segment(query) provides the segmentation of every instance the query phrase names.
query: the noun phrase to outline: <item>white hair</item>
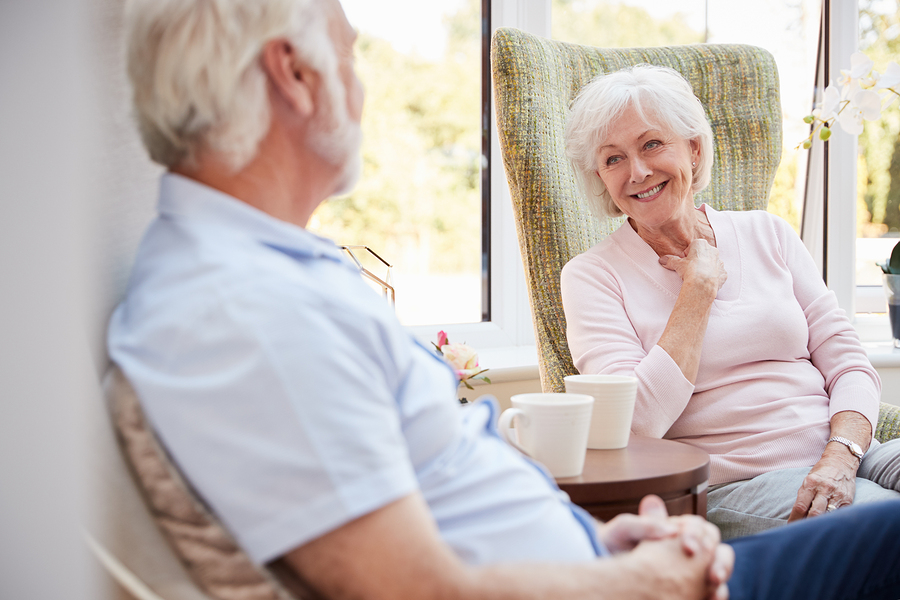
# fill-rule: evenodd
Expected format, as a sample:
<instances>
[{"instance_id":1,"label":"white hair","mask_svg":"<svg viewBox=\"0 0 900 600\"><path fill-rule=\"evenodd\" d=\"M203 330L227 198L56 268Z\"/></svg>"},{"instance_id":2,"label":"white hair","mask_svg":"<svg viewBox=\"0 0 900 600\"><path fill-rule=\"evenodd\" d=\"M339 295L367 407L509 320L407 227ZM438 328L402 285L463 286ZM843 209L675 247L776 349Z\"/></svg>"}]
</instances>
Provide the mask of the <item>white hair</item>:
<instances>
[{"instance_id":1,"label":"white hair","mask_svg":"<svg viewBox=\"0 0 900 600\"><path fill-rule=\"evenodd\" d=\"M700 141L700 153L698 164L692 168L692 190L695 194L707 187L710 181L713 159L713 136L703 106L684 77L671 68L642 64L597 77L581 89L572 105L565 133L566 153L574 169L578 183L587 198L589 207L594 215L601 219L622 215L599 176L597 170L597 152L624 111L631 106L647 124L665 126L683 139Z\"/></svg>"},{"instance_id":2,"label":"white hair","mask_svg":"<svg viewBox=\"0 0 900 600\"><path fill-rule=\"evenodd\" d=\"M167 167L183 164L191 165L202 149L217 153L234 171L240 170L256 155L258 145L270 126L270 116L267 79L260 62L260 51L268 41L281 37L288 39L299 57L321 73L333 101L345 104L345 91L339 80L337 55L328 30L328 3L316 0L129 0L126 6L127 70L133 87L133 104L143 142L153 160Z\"/></svg>"}]
</instances>

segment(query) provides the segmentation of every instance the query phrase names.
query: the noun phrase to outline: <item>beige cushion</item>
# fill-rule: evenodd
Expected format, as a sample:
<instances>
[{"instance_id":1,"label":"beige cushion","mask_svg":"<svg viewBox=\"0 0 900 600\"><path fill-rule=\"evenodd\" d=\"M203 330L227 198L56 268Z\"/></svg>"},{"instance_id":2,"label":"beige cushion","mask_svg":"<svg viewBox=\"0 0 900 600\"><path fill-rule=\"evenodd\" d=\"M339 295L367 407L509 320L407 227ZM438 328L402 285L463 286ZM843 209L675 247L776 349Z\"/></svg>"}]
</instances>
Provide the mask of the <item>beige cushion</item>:
<instances>
[{"instance_id":1,"label":"beige cushion","mask_svg":"<svg viewBox=\"0 0 900 600\"><path fill-rule=\"evenodd\" d=\"M145 419L135 391L119 368L113 364L105 378L104 387L113 425L125 460L155 522L193 580L208 596L217 600L306 600L320 597L296 579L286 581L283 567L277 564L275 568L282 578L278 580L272 572L253 563L218 520L199 499L177 470Z\"/></svg>"}]
</instances>

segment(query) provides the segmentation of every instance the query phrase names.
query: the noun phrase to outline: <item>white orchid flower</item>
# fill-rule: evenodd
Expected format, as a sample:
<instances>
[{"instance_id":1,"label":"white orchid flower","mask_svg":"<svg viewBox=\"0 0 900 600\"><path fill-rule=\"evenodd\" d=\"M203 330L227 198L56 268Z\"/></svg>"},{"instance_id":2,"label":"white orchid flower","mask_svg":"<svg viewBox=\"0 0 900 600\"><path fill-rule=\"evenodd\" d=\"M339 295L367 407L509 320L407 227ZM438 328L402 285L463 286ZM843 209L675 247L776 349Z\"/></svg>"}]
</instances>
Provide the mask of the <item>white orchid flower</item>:
<instances>
[{"instance_id":1,"label":"white orchid flower","mask_svg":"<svg viewBox=\"0 0 900 600\"><path fill-rule=\"evenodd\" d=\"M850 85L851 81L850 70L840 69L840 76L837 81L837 84L842 87Z\"/></svg>"},{"instance_id":2,"label":"white orchid flower","mask_svg":"<svg viewBox=\"0 0 900 600\"><path fill-rule=\"evenodd\" d=\"M841 101L841 94L834 84L829 84L826 88L823 94L822 100L816 107L816 111L818 111L817 118L823 121L827 121L837 117L838 111Z\"/></svg>"},{"instance_id":3,"label":"white orchid flower","mask_svg":"<svg viewBox=\"0 0 900 600\"><path fill-rule=\"evenodd\" d=\"M853 135L858 135L863 132L862 117L862 112L855 107L849 105L840 115L838 119L842 129L847 133Z\"/></svg>"},{"instance_id":4,"label":"white orchid flower","mask_svg":"<svg viewBox=\"0 0 900 600\"><path fill-rule=\"evenodd\" d=\"M851 56L851 69L842 71L836 86L834 82L829 83L811 114L804 118L805 123L812 125L810 135L801 145L807 149L811 147L813 138L817 132L820 139L827 140L832 132L834 121L838 122L843 130L852 135L860 135L863 131L863 121L871 121L879 119L883 111L900 97L900 65L892 60L883 75L874 70L874 62L863 53L857 52Z\"/></svg>"},{"instance_id":5,"label":"white orchid flower","mask_svg":"<svg viewBox=\"0 0 900 600\"><path fill-rule=\"evenodd\" d=\"M870 89L876 86L878 82L880 77L879 73L873 71L870 76L861 78L859 81L859 84L862 89Z\"/></svg>"},{"instance_id":6,"label":"white orchid flower","mask_svg":"<svg viewBox=\"0 0 900 600\"><path fill-rule=\"evenodd\" d=\"M863 120L873 120L879 118L881 111L881 98L877 93L870 90L860 90L851 97L850 102L839 115L838 119L842 129L846 132L852 135L858 135L862 133L863 129Z\"/></svg>"},{"instance_id":7,"label":"white orchid flower","mask_svg":"<svg viewBox=\"0 0 900 600\"><path fill-rule=\"evenodd\" d=\"M864 119L870 121L878 119L881 115L882 105L881 96L876 92L869 90L863 90L854 95L852 99L852 105L858 108L861 112Z\"/></svg>"},{"instance_id":8,"label":"white orchid flower","mask_svg":"<svg viewBox=\"0 0 900 600\"><path fill-rule=\"evenodd\" d=\"M851 79L850 83L846 85L841 88L841 99L844 101L848 101L857 93L862 90L859 80L855 79Z\"/></svg>"},{"instance_id":9,"label":"white orchid flower","mask_svg":"<svg viewBox=\"0 0 900 600\"><path fill-rule=\"evenodd\" d=\"M850 77L855 80L859 79L869 74L872 70L874 66L874 62L863 53L857 52L851 56L851 62Z\"/></svg>"},{"instance_id":10,"label":"white orchid flower","mask_svg":"<svg viewBox=\"0 0 900 600\"><path fill-rule=\"evenodd\" d=\"M888 65L883 75L881 75L876 85L876 89L883 89L894 88L900 85L900 65L893 61L891 61Z\"/></svg>"}]
</instances>

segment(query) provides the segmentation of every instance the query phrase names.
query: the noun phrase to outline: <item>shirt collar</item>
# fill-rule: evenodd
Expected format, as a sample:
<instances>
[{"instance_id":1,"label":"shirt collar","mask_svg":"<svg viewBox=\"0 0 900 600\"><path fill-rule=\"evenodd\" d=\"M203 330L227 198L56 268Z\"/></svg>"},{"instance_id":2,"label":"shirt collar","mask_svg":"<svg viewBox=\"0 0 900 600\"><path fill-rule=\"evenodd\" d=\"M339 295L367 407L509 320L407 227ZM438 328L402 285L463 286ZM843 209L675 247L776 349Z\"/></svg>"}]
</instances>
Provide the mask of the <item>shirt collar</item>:
<instances>
[{"instance_id":1,"label":"shirt collar","mask_svg":"<svg viewBox=\"0 0 900 600\"><path fill-rule=\"evenodd\" d=\"M299 258L326 258L350 265L337 245L331 240L314 234L303 228L276 218L229 195L189 178L173 173L166 173L161 177L158 210L162 218L185 219L227 229L234 233L245 235L266 245Z\"/></svg>"}]
</instances>

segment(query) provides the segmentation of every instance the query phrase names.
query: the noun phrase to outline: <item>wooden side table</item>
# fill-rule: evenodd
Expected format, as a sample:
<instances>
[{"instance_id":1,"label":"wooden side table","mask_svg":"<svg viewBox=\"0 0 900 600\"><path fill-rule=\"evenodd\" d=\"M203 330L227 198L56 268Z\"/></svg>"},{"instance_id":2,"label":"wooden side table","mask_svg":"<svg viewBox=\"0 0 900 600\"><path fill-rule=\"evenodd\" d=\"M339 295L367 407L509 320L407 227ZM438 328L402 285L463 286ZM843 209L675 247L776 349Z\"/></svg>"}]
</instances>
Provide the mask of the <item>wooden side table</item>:
<instances>
[{"instance_id":1,"label":"wooden side table","mask_svg":"<svg viewBox=\"0 0 900 600\"><path fill-rule=\"evenodd\" d=\"M656 494L664 500L670 515L694 514L706 517L706 492L709 474L709 455L702 450L678 442L640 437L632 435L627 448L616 450L587 450L584 472L580 476L556 479L559 487L568 494L573 502L585 509L595 518L605 521L623 512L637 513L639 502L646 494Z\"/></svg>"}]
</instances>

